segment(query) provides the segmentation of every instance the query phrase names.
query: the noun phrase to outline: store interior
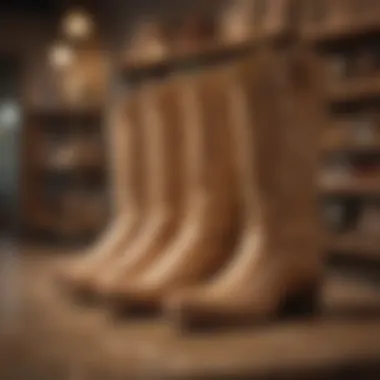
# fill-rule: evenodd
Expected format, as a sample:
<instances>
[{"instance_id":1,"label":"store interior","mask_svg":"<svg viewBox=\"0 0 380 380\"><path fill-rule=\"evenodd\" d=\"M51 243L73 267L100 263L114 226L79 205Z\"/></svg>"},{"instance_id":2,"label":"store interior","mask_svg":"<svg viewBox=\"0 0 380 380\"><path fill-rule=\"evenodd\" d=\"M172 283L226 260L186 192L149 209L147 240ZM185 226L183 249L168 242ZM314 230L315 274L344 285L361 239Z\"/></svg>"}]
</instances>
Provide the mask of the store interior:
<instances>
[{"instance_id":1,"label":"store interior","mask_svg":"<svg viewBox=\"0 0 380 380\"><path fill-rule=\"evenodd\" d=\"M229 379L372 380L380 378L380 109L380 2L370 0L111 0L14 0L0 3L0 379L110 379Z\"/></svg>"}]
</instances>

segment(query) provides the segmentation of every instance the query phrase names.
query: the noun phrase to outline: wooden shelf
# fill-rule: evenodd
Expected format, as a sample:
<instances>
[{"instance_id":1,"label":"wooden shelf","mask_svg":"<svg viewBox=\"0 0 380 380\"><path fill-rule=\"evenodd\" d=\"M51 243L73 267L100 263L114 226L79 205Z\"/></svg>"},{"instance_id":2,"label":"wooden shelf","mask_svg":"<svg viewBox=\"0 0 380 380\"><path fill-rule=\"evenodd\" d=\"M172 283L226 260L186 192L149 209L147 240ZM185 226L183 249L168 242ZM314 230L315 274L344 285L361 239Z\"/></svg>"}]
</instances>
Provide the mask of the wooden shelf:
<instances>
[{"instance_id":1,"label":"wooden shelf","mask_svg":"<svg viewBox=\"0 0 380 380\"><path fill-rule=\"evenodd\" d=\"M320 184L320 190L323 195L334 196L340 196L373 197L380 197L380 179L376 180L367 180L363 179L361 180L345 181L345 183L338 184Z\"/></svg>"},{"instance_id":2,"label":"wooden shelf","mask_svg":"<svg viewBox=\"0 0 380 380\"><path fill-rule=\"evenodd\" d=\"M375 154L380 154L380 142L376 142L367 144L363 144L352 142L339 142L331 144L325 144L321 149L322 153L327 154L342 154L340 153L352 155Z\"/></svg>"},{"instance_id":3,"label":"wooden shelf","mask_svg":"<svg viewBox=\"0 0 380 380\"><path fill-rule=\"evenodd\" d=\"M324 25L313 27L305 28L301 33L302 38L307 42L320 44L323 43L329 43L338 42L342 40L356 39L362 37L373 35L380 33L380 19L370 22L366 22L354 24L352 22L348 22L344 24L338 25Z\"/></svg>"},{"instance_id":4,"label":"wooden shelf","mask_svg":"<svg viewBox=\"0 0 380 380\"><path fill-rule=\"evenodd\" d=\"M346 233L348 234L338 235L330 238L327 247L328 251L338 253L355 257L369 259L373 260L374 259L380 261L380 238L376 239L375 237L372 238L362 234L356 233Z\"/></svg>"},{"instance_id":5,"label":"wooden shelf","mask_svg":"<svg viewBox=\"0 0 380 380\"><path fill-rule=\"evenodd\" d=\"M100 172L104 170L104 166L99 162L95 162L91 164L90 163L86 164L82 163L74 163L69 165L63 166L45 165L42 169L42 171L46 172L65 173L79 173L88 172L95 173Z\"/></svg>"},{"instance_id":6,"label":"wooden shelf","mask_svg":"<svg viewBox=\"0 0 380 380\"><path fill-rule=\"evenodd\" d=\"M55 235L65 237L75 237L76 235L91 234L100 231L105 224L106 218L98 219L92 219L91 222L78 222L78 217L74 220L71 218L69 219L62 216L58 216L50 210L50 213L47 213L39 215L35 215L29 222L34 228L43 231L48 231Z\"/></svg>"},{"instance_id":7,"label":"wooden shelf","mask_svg":"<svg viewBox=\"0 0 380 380\"><path fill-rule=\"evenodd\" d=\"M380 74L375 75L367 78L361 78L348 80L343 83L337 84L332 87L329 91L328 96L328 100L333 103L344 102L351 102L368 98L380 97Z\"/></svg>"},{"instance_id":8,"label":"wooden shelf","mask_svg":"<svg viewBox=\"0 0 380 380\"><path fill-rule=\"evenodd\" d=\"M40 168L39 173L38 171L39 176L38 180L41 182L42 186L46 186L50 182L61 181L65 184L62 185L62 190L78 186L93 189L94 187L99 188L105 188L105 178L107 174L102 170L98 170L98 168L94 168L90 167L86 170L79 168L75 170L63 170L59 171L46 168Z\"/></svg>"},{"instance_id":9,"label":"wooden shelf","mask_svg":"<svg viewBox=\"0 0 380 380\"><path fill-rule=\"evenodd\" d=\"M78 117L83 118L94 117L101 117L103 110L102 106L94 106L78 107L62 106L60 107L34 107L25 109L25 114L29 116L40 118L67 118Z\"/></svg>"},{"instance_id":10,"label":"wooden shelf","mask_svg":"<svg viewBox=\"0 0 380 380\"><path fill-rule=\"evenodd\" d=\"M252 40L244 43L228 46L227 45L210 47L210 48L202 50L196 53L180 56L172 56L164 60L148 62L124 62L121 66L121 70L126 77L131 80L150 77L164 76L172 72L177 71L187 70L193 66L206 65L234 59L246 55L254 49L257 45L257 40Z\"/></svg>"},{"instance_id":11,"label":"wooden shelf","mask_svg":"<svg viewBox=\"0 0 380 380\"><path fill-rule=\"evenodd\" d=\"M277 32L263 35L261 35L244 42L233 44L218 44L202 49L197 52L181 55L173 55L163 60L146 62L142 61L121 61L120 70L127 79L134 80L150 77L161 77L174 72L188 70L194 67L213 65L246 56L253 51L261 43L277 43L286 38L286 34L282 32Z\"/></svg>"}]
</instances>

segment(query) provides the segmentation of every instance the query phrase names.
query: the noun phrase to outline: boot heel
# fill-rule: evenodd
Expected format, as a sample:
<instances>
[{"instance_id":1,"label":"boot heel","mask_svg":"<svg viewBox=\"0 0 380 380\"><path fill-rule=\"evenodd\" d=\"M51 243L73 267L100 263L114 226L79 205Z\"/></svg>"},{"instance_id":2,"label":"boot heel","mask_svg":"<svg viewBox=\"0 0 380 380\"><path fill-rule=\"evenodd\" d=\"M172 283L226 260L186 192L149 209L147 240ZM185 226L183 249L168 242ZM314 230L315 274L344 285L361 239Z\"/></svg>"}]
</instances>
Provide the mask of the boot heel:
<instances>
[{"instance_id":1,"label":"boot heel","mask_svg":"<svg viewBox=\"0 0 380 380\"><path fill-rule=\"evenodd\" d=\"M308 316L311 316L319 312L320 298L320 285L315 285L304 289L287 296L280 308L280 315L283 317Z\"/></svg>"}]
</instances>

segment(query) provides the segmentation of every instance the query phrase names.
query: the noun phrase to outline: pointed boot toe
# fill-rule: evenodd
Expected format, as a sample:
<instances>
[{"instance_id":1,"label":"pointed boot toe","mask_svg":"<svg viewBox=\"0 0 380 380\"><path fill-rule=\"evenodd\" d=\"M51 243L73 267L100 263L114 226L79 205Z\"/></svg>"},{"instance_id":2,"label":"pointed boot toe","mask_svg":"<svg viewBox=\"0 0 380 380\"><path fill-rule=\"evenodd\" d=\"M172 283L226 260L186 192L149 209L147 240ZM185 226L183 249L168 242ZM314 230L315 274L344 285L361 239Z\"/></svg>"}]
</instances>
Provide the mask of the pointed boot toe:
<instances>
[{"instance_id":1,"label":"pointed boot toe","mask_svg":"<svg viewBox=\"0 0 380 380\"><path fill-rule=\"evenodd\" d=\"M56 274L55 275L56 280L60 285L62 288L71 289L75 288L76 285L80 283L85 274L83 270L79 270L76 266L68 266L70 267L66 267L63 269L57 270Z\"/></svg>"},{"instance_id":2,"label":"pointed boot toe","mask_svg":"<svg viewBox=\"0 0 380 380\"><path fill-rule=\"evenodd\" d=\"M92 277L88 276L83 276L80 280L78 279L72 287L72 293L75 299L81 303L90 304L95 303L97 299L93 281Z\"/></svg>"},{"instance_id":3,"label":"pointed boot toe","mask_svg":"<svg viewBox=\"0 0 380 380\"><path fill-rule=\"evenodd\" d=\"M88 286L88 277L84 271L76 270L71 269L61 273L60 278L60 282L61 286L68 295L73 296L75 300L83 301L87 299L91 292Z\"/></svg>"}]
</instances>

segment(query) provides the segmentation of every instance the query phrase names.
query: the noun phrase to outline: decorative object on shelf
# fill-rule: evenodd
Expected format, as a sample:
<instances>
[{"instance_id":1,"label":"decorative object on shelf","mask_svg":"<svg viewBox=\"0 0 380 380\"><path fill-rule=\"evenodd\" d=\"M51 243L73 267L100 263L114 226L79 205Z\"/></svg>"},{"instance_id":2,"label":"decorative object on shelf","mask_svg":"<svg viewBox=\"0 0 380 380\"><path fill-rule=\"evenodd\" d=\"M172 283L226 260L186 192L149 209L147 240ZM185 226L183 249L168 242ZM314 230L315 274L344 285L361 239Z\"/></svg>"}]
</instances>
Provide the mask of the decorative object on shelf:
<instances>
[{"instance_id":1,"label":"decorative object on shelf","mask_svg":"<svg viewBox=\"0 0 380 380\"><path fill-rule=\"evenodd\" d=\"M74 62L75 54L72 48L68 45L62 42L59 42L53 45L49 53L49 62L53 68L60 71L68 69Z\"/></svg>"},{"instance_id":2,"label":"decorative object on shelf","mask_svg":"<svg viewBox=\"0 0 380 380\"><path fill-rule=\"evenodd\" d=\"M94 21L90 15L85 11L81 9L70 9L64 17L62 23L62 28L65 35L69 38L73 40L85 40L89 39L93 31L94 27Z\"/></svg>"},{"instance_id":3,"label":"decorative object on shelf","mask_svg":"<svg viewBox=\"0 0 380 380\"><path fill-rule=\"evenodd\" d=\"M49 143L45 153L43 151L43 156L49 167L56 170L66 170L81 167L79 168L88 167L94 167L101 164L101 158L100 151L101 144L94 141L82 141L78 138L74 138L66 142L62 141L56 144Z\"/></svg>"},{"instance_id":4,"label":"decorative object on shelf","mask_svg":"<svg viewBox=\"0 0 380 380\"><path fill-rule=\"evenodd\" d=\"M352 141L359 145L368 145L373 143L375 138L376 132L374 123L370 116L364 116L353 118L349 126L349 130Z\"/></svg>"},{"instance_id":5,"label":"decorative object on shelf","mask_svg":"<svg viewBox=\"0 0 380 380\"><path fill-rule=\"evenodd\" d=\"M225 44L237 44L247 42L252 36L252 28L253 14L255 2L251 0L237 0L228 2L226 6L223 9L219 17L218 28L218 39Z\"/></svg>"},{"instance_id":6,"label":"decorative object on shelf","mask_svg":"<svg viewBox=\"0 0 380 380\"><path fill-rule=\"evenodd\" d=\"M157 20L147 19L138 22L135 29L132 34L132 38L130 41L126 54L126 62L132 64L150 64L164 60L168 56L169 52L167 37L168 37L164 25Z\"/></svg>"},{"instance_id":7,"label":"decorative object on shelf","mask_svg":"<svg viewBox=\"0 0 380 380\"><path fill-rule=\"evenodd\" d=\"M73 70L75 62L75 53L71 47L62 43L60 43L52 47L50 54L50 61L51 65L55 71L54 74L54 78L56 83L56 87L62 101L69 104L75 104L82 99L83 89L83 82L81 78L73 76Z\"/></svg>"},{"instance_id":8,"label":"decorative object on shelf","mask_svg":"<svg viewBox=\"0 0 380 380\"><path fill-rule=\"evenodd\" d=\"M352 164L347 158L343 156L344 157L336 157L332 160L322 170L320 178L322 186L328 186L326 187L337 185L343 185L347 183L352 177Z\"/></svg>"}]
</instances>

